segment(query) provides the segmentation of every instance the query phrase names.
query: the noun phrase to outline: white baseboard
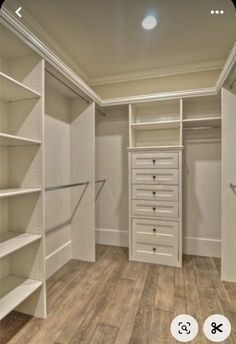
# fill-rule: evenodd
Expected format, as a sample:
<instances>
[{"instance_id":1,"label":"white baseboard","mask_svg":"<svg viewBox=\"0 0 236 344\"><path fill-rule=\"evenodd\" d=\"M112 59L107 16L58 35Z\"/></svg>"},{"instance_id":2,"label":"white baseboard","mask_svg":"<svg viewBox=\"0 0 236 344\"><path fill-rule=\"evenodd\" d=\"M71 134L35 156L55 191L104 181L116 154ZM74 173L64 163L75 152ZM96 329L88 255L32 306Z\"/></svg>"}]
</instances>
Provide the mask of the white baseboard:
<instances>
[{"instance_id":1,"label":"white baseboard","mask_svg":"<svg viewBox=\"0 0 236 344\"><path fill-rule=\"evenodd\" d=\"M69 241L60 247L52 253L46 257L46 280L70 260L72 259L71 254L71 241Z\"/></svg>"},{"instance_id":2,"label":"white baseboard","mask_svg":"<svg viewBox=\"0 0 236 344\"><path fill-rule=\"evenodd\" d=\"M183 251L185 254L212 257L221 257L221 240L213 239L201 238L189 237L185 237L184 240L183 247Z\"/></svg>"},{"instance_id":3,"label":"white baseboard","mask_svg":"<svg viewBox=\"0 0 236 344\"><path fill-rule=\"evenodd\" d=\"M111 229L105 229L97 228L96 231L96 243L99 244L109 245L116 246L124 247L128 247L128 231L123 231Z\"/></svg>"}]
</instances>

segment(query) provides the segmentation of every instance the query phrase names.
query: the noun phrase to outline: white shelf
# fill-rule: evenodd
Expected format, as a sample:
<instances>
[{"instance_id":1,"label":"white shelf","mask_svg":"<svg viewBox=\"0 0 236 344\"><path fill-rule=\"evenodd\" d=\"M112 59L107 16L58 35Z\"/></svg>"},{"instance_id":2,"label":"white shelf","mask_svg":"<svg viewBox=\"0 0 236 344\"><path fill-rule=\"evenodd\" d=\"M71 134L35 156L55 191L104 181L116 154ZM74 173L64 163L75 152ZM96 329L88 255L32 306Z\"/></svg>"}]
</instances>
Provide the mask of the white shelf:
<instances>
[{"instance_id":1,"label":"white shelf","mask_svg":"<svg viewBox=\"0 0 236 344\"><path fill-rule=\"evenodd\" d=\"M2 258L36 241L40 239L42 235L38 235L29 233L25 233L13 232L9 231L0 235L0 258Z\"/></svg>"},{"instance_id":2,"label":"white shelf","mask_svg":"<svg viewBox=\"0 0 236 344\"><path fill-rule=\"evenodd\" d=\"M41 188L10 188L8 189L4 189L0 190L0 198L10 197L20 195L32 193L39 192L41 191Z\"/></svg>"},{"instance_id":3,"label":"white shelf","mask_svg":"<svg viewBox=\"0 0 236 344\"><path fill-rule=\"evenodd\" d=\"M26 279L16 276L10 275L0 280L0 320L13 310L28 297L42 285L42 282L40 281L30 279Z\"/></svg>"},{"instance_id":4,"label":"white shelf","mask_svg":"<svg viewBox=\"0 0 236 344\"><path fill-rule=\"evenodd\" d=\"M131 127L136 130L146 130L165 129L176 129L180 128L180 120L172 120L170 121L163 121L155 122L131 123Z\"/></svg>"},{"instance_id":5,"label":"white shelf","mask_svg":"<svg viewBox=\"0 0 236 344\"><path fill-rule=\"evenodd\" d=\"M184 128L193 127L207 127L205 126L220 127L221 125L221 117L208 117L204 118L199 118L187 119L183 119L183 124Z\"/></svg>"},{"instance_id":6,"label":"white shelf","mask_svg":"<svg viewBox=\"0 0 236 344\"><path fill-rule=\"evenodd\" d=\"M40 94L28 87L5 74L1 72L0 73L0 82L1 88L0 99L4 101L11 101L22 100L38 98L40 97Z\"/></svg>"},{"instance_id":7,"label":"white shelf","mask_svg":"<svg viewBox=\"0 0 236 344\"><path fill-rule=\"evenodd\" d=\"M4 133L0 133L0 145L5 146L21 146L28 145L41 144L41 142L37 140L31 139L26 138L13 135L6 134Z\"/></svg>"},{"instance_id":8,"label":"white shelf","mask_svg":"<svg viewBox=\"0 0 236 344\"><path fill-rule=\"evenodd\" d=\"M183 146L177 145L175 146L148 146L140 147L142 146L138 147L128 147L127 150L132 152L133 151L142 151L159 150L182 150L183 148Z\"/></svg>"}]
</instances>

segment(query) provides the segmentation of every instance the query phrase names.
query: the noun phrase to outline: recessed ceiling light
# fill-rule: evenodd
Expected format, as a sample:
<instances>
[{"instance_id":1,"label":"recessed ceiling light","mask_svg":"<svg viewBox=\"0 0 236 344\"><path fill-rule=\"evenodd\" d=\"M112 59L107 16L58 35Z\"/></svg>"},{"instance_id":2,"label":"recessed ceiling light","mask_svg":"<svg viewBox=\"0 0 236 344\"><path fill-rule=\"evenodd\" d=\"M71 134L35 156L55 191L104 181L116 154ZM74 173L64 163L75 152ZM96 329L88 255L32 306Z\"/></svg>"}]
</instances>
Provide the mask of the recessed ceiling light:
<instances>
[{"instance_id":1,"label":"recessed ceiling light","mask_svg":"<svg viewBox=\"0 0 236 344\"><path fill-rule=\"evenodd\" d=\"M150 16L145 17L142 22L142 25L144 29L149 30L153 29L156 25L157 23L157 19L152 15L148 15Z\"/></svg>"}]
</instances>

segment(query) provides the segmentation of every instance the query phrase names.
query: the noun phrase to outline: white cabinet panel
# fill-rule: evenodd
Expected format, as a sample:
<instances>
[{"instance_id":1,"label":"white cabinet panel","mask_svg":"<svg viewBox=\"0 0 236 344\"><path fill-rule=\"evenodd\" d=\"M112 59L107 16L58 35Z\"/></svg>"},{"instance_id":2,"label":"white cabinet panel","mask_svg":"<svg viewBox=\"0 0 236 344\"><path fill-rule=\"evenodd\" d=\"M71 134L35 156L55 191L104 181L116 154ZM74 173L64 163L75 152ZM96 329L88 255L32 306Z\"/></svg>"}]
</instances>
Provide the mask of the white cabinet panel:
<instances>
[{"instance_id":1,"label":"white cabinet panel","mask_svg":"<svg viewBox=\"0 0 236 344\"><path fill-rule=\"evenodd\" d=\"M132 199L152 200L161 201L178 201L178 194L179 194L178 190L178 186L170 185L138 185L134 184L136 185L132 185Z\"/></svg>"},{"instance_id":2,"label":"white cabinet panel","mask_svg":"<svg viewBox=\"0 0 236 344\"><path fill-rule=\"evenodd\" d=\"M162 168L166 169L173 168L178 168L178 153L174 152L154 152L150 153L142 153L132 154L132 168Z\"/></svg>"},{"instance_id":3,"label":"white cabinet panel","mask_svg":"<svg viewBox=\"0 0 236 344\"><path fill-rule=\"evenodd\" d=\"M173 185L178 185L178 179L179 175L178 174L178 170L164 169L133 169L132 172L132 183L135 184L152 184Z\"/></svg>"},{"instance_id":4,"label":"white cabinet panel","mask_svg":"<svg viewBox=\"0 0 236 344\"><path fill-rule=\"evenodd\" d=\"M157 217L166 217L177 218L178 216L178 202L168 202L140 200L133 200L132 203L132 211L134 215L141 215Z\"/></svg>"}]
</instances>

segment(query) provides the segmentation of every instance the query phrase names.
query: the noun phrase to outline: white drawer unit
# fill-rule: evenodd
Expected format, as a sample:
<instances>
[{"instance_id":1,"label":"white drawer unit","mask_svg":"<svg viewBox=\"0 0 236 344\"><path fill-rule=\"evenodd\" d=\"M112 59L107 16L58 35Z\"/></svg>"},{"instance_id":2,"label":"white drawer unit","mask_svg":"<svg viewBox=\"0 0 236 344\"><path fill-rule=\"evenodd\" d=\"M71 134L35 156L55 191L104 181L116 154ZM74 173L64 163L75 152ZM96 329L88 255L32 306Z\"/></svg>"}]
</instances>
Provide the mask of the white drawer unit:
<instances>
[{"instance_id":1,"label":"white drawer unit","mask_svg":"<svg viewBox=\"0 0 236 344\"><path fill-rule=\"evenodd\" d=\"M177 218L178 216L178 202L170 202L158 201L138 200L132 200L132 214L135 215L141 215L155 217L173 218Z\"/></svg>"},{"instance_id":2,"label":"white drawer unit","mask_svg":"<svg viewBox=\"0 0 236 344\"><path fill-rule=\"evenodd\" d=\"M178 226L179 226L178 222L166 221L162 221L146 219L142 219L133 219L133 236L134 240L138 242L161 243L171 244L173 245L176 240L176 237L178 237Z\"/></svg>"},{"instance_id":3,"label":"white drawer unit","mask_svg":"<svg viewBox=\"0 0 236 344\"><path fill-rule=\"evenodd\" d=\"M144 243L134 242L133 253L133 254L136 259L137 260L150 262L155 263L170 265L175 265L174 263L178 258L178 252L177 245L156 244L148 243Z\"/></svg>"},{"instance_id":4,"label":"white drawer unit","mask_svg":"<svg viewBox=\"0 0 236 344\"><path fill-rule=\"evenodd\" d=\"M146 168L144 169L156 168L163 169L178 168L179 157L177 152L153 152L151 153L136 153L132 154L132 168Z\"/></svg>"},{"instance_id":5,"label":"white drawer unit","mask_svg":"<svg viewBox=\"0 0 236 344\"><path fill-rule=\"evenodd\" d=\"M130 259L133 260L175 266L182 266L182 182L181 178L182 168L182 151L160 150L155 150L131 152L130 155L130 242Z\"/></svg>"},{"instance_id":6,"label":"white drawer unit","mask_svg":"<svg viewBox=\"0 0 236 344\"><path fill-rule=\"evenodd\" d=\"M178 170L172 169L132 169L132 184L151 184L172 185L178 185L179 181L179 175Z\"/></svg>"},{"instance_id":7,"label":"white drawer unit","mask_svg":"<svg viewBox=\"0 0 236 344\"><path fill-rule=\"evenodd\" d=\"M171 201L175 202L179 200L179 195L178 186L172 185L139 185L135 184L133 185L132 186L132 199L141 200L146 200L167 201Z\"/></svg>"}]
</instances>

